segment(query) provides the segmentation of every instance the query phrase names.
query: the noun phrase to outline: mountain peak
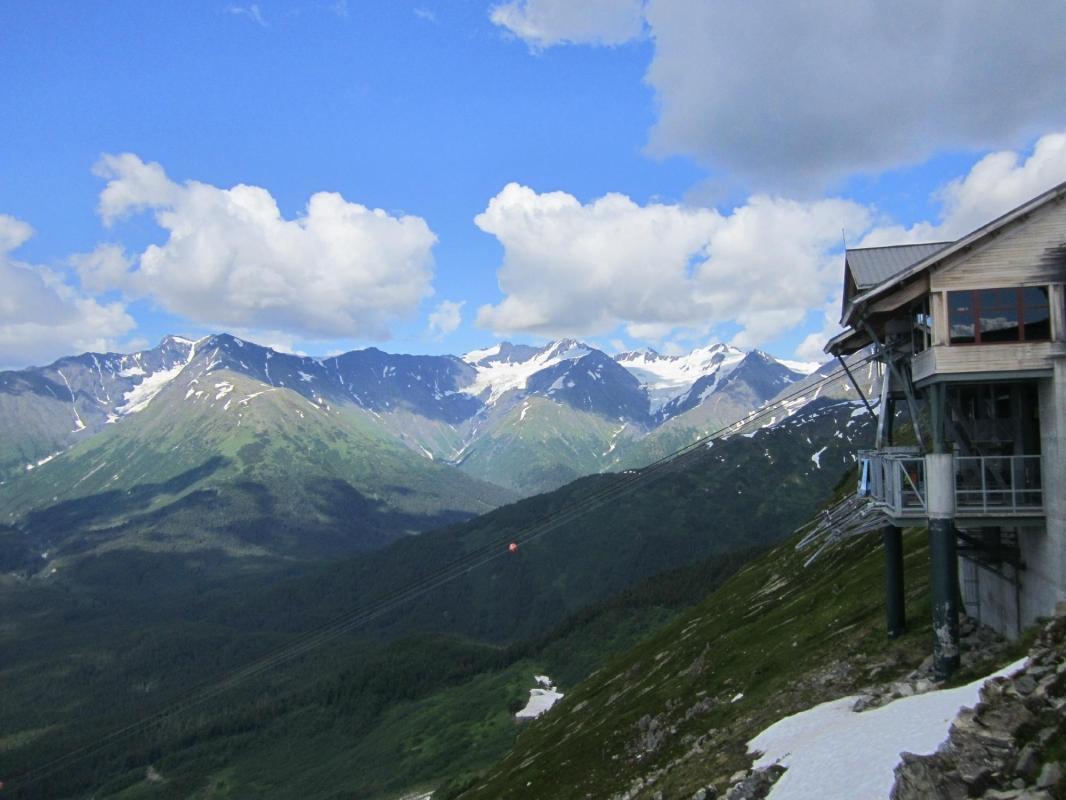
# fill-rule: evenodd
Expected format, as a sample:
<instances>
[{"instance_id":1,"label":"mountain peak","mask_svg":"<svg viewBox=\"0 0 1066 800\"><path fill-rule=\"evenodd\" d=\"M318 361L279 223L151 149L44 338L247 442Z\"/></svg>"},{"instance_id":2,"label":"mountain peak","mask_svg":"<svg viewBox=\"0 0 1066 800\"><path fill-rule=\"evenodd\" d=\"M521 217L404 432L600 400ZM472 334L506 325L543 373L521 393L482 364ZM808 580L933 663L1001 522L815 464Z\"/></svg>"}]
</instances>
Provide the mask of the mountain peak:
<instances>
[{"instance_id":1,"label":"mountain peak","mask_svg":"<svg viewBox=\"0 0 1066 800\"><path fill-rule=\"evenodd\" d=\"M677 358L674 356L664 356L651 347L646 347L639 349L621 352L613 356L614 360L620 363L628 362L670 360Z\"/></svg>"},{"instance_id":2,"label":"mountain peak","mask_svg":"<svg viewBox=\"0 0 1066 800\"><path fill-rule=\"evenodd\" d=\"M170 344L191 345L195 344L197 341L183 335L173 334L166 334L160 341L159 347Z\"/></svg>"},{"instance_id":3,"label":"mountain peak","mask_svg":"<svg viewBox=\"0 0 1066 800\"><path fill-rule=\"evenodd\" d=\"M591 352L593 348L583 343L571 338L565 338L551 342L540 351L547 356L554 358L566 359L579 358Z\"/></svg>"}]
</instances>

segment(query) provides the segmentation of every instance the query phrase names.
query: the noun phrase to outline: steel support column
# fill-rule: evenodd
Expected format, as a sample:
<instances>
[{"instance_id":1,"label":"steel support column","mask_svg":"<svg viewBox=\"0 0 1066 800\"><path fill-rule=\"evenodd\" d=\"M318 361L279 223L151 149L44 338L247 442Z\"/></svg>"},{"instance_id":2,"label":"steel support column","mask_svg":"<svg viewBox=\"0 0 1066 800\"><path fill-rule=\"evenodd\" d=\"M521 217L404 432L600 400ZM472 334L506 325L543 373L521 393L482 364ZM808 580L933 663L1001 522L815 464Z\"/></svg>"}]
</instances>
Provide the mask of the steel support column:
<instances>
[{"instance_id":1,"label":"steel support column","mask_svg":"<svg viewBox=\"0 0 1066 800\"><path fill-rule=\"evenodd\" d=\"M898 526L890 525L882 529L885 557L886 591L886 612L887 630L889 638L897 638L905 632L906 628L902 532Z\"/></svg>"},{"instance_id":2,"label":"steel support column","mask_svg":"<svg viewBox=\"0 0 1066 800\"><path fill-rule=\"evenodd\" d=\"M960 655L959 651L958 560L954 523L952 519L930 519L929 523L932 588L934 642L934 669L937 679L945 680L959 667Z\"/></svg>"},{"instance_id":3,"label":"steel support column","mask_svg":"<svg viewBox=\"0 0 1066 800\"><path fill-rule=\"evenodd\" d=\"M945 680L959 667L959 601L958 559L955 528L954 459L952 453L932 453L926 455L927 499L929 516L932 604L933 602L934 669L937 679Z\"/></svg>"}]
</instances>

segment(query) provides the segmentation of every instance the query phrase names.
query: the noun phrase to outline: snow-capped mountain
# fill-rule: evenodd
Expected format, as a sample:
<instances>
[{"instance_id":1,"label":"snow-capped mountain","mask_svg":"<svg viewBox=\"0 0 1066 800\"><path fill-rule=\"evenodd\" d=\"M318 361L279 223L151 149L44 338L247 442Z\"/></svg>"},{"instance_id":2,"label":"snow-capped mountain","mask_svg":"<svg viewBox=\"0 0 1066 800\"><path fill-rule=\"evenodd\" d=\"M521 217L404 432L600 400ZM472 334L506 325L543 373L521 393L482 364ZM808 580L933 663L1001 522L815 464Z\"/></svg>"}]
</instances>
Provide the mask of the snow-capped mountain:
<instances>
[{"instance_id":1,"label":"snow-capped mountain","mask_svg":"<svg viewBox=\"0 0 1066 800\"><path fill-rule=\"evenodd\" d=\"M686 394L690 394L697 383L703 381L705 385L712 385L726 376L744 357L744 351L722 344L715 344L708 347L695 349L685 356L669 356L660 354L651 349L627 352L615 356L615 360L638 379L648 395L651 413L658 414L664 407Z\"/></svg>"},{"instance_id":2,"label":"snow-capped mountain","mask_svg":"<svg viewBox=\"0 0 1066 800\"><path fill-rule=\"evenodd\" d=\"M541 371L550 369L565 362L577 362L593 351L587 346L570 339L563 339L540 349L524 345L514 345L509 342L503 342L487 349L472 351L461 358L475 369L476 376L472 384L465 388L464 392L479 399L488 406L494 405L513 392L521 392L526 389L530 378Z\"/></svg>"},{"instance_id":3,"label":"snow-capped mountain","mask_svg":"<svg viewBox=\"0 0 1066 800\"><path fill-rule=\"evenodd\" d=\"M391 354L372 347L322 359L282 353L224 333L195 340L169 335L156 348L135 354L85 354L60 360L47 367L0 373L0 477L30 471L83 439L146 409L160 392L175 382L185 403L206 405L237 423L240 407L224 394L236 375L267 391L291 391L318 409L350 410L384 435L426 458L454 463L481 477L524 492L544 490L566 477L628 463L630 445L668 423L687 433L758 408L804 374L766 354L717 344L680 356L664 356L649 350L611 356L585 343L566 338L539 348L505 342L458 357Z\"/></svg>"}]
</instances>

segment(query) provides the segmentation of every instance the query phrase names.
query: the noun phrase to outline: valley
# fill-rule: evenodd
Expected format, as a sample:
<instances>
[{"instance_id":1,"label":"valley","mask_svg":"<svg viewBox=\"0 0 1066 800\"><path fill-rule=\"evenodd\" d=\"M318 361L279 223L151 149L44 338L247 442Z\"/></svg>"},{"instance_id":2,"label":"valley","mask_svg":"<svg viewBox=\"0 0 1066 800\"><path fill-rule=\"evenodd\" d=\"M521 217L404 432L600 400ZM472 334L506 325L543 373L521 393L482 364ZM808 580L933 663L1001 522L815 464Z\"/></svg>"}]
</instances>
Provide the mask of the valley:
<instances>
[{"instance_id":1,"label":"valley","mask_svg":"<svg viewBox=\"0 0 1066 800\"><path fill-rule=\"evenodd\" d=\"M550 490L587 475L643 466L733 422L803 383L807 376L764 354L715 345L682 357L627 353L615 358L571 339L538 348L502 344L461 357L391 355L372 348L318 360L278 352L226 334L197 340L168 335L156 349L128 355L92 354L64 358L47 367L0 373L0 429L6 448L0 468L0 522L23 531L22 546L5 558L30 575L68 568L71 560L117 548L178 551L214 550L252 565L284 559L314 559L373 549L401 537L475 516L512 500ZM848 385L838 381L821 396L844 398Z\"/></svg>"},{"instance_id":2,"label":"valley","mask_svg":"<svg viewBox=\"0 0 1066 800\"><path fill-rule=\"evenodd\" d=\"M18 499L25 514L3 541L28 541L56 548L54 572L17 565L0 584L11 617L2 634L8 659L3 673L19 698L0 725L22 733L0 752L2 775L28 761L44 763L178 700L193 689L327 625L345 610L365 608L460 558L521 532L640 478L640 470L586 476L559 489L412 537L372 540L365 554L322 562L335 544L308 523L317 495L298 486L267 511L242 481L272 481L271 470L292 463L308 474L379 475L385 467L426 469L430 489L450 488L432 470L478 486L465 472L414 453L365 423L368 415L324 397L264 390L240 373L211 367L171 381L139 412L46 465L57 482ZM108 747L48 779L49 793L102 785L105 796L229 796L253 788L269 797L296 791L285 775L297 776L305 796L328 796L340 784L367 798L429 780L457 779L503 755L515 732L507 709L525 693L531 670L550 673L566 690L594 670L605 654L624 650L697 599L760 549L770 546L822 504L852 464L852 443L868 435L870 421L854 402L808 392L780 421L773 405L752 418L751 431L696 448L590 514L575 517L544 538L523 543L515 556L488 563L394 609L227 694L218 702L147 732L148 752ZM124 768L114 758L152 761L167 785L140 785L144 767ZM513 414L552 413L555 401L533 395L512 406ZM86 496L39 507L66 476L75 493L87 483ZM285 540L279 532L280 509L301 509L291 534L313 539ZM344 526L365 535L371 520L355 517L334 495L328 508L344 510ZM361 459L378 458L376 470L344 460L342 443ZM381 747L424 742L407 756L385 755ZM346 767L353 752L357 763L389 763L386 772ZM167 478L164 455L191 467ZM214 528L220 506L230 510L236 523ZM93 465L123 464L118 480ZM74 529L77 534L55 541L55 531ZM167 435L175 419L191 427ZM394 501L430 496L427 488ZM208 493L205 513L193 502ZM29 471L36 482L51 473ZM306 743L292 750L294 735Z\"/></svg>"}]
</instances>

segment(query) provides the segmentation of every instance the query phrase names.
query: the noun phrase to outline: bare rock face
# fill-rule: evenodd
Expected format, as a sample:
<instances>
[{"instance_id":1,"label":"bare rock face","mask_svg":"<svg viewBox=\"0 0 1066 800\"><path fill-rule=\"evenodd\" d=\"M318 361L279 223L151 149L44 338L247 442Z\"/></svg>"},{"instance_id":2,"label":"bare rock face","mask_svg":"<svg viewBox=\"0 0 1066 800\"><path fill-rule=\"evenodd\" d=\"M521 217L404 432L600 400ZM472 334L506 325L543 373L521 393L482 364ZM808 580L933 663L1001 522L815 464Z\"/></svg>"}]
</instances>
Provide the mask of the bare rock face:
<instances>
[{"instance_id":1,"label":"bare rock face","mask_svg":"<svg viewBox=\"0 0 1066 800\"><path fill-rule=\"evenodd\" d=\"M774 784L786 770L781 766L776 764L761 768L752 770L730 787L725 796L725 800L760 800L766 798Z\"/></svg>"},{"instance_id":2,"label":"bare rock face","mask_svg":"<svg viewBox=\"0 0 1066 800\"><path fill-rule=\"evenodd\" d=\"M1014 676L993 679L982 688L978 705L973 709L963 709L953 723L947 740L934 754L922 756L902 753L891 795L892 800L962 800L966 798L985 798L989 800L1050 800L1065 788L1064 767L1051 757L1052 745L1066 738L1066 606L1044 627L1030 653L1026 666Z\"/></svg>"}]
</instances>

